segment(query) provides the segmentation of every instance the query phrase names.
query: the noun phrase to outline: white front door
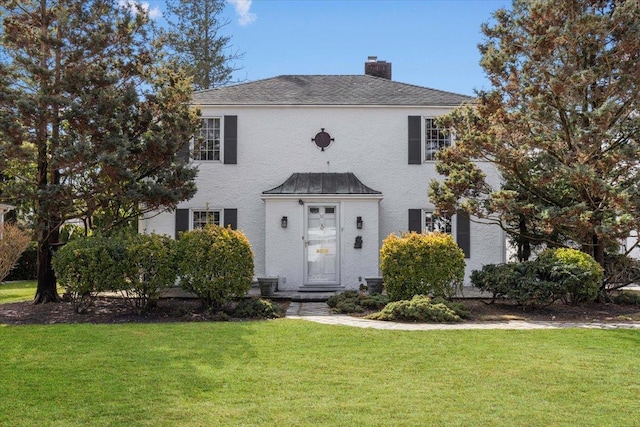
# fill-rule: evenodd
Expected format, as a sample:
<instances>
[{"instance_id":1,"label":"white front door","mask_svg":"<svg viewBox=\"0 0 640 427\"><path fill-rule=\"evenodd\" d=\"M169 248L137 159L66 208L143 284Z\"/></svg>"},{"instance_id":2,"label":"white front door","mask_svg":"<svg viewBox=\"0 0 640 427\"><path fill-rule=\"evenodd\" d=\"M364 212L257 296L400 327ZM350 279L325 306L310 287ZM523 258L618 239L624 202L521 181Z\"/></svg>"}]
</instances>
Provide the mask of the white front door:
<instances>
[{"instance_id":1,"label":"white front door","mask_svg":"<svg viewBox=\"0 0 640 427\"><path fill-rule=\"evenodd\" d=\"M339 245L338 206L329 204L312 204L306 205L305 220L306 225L305 248L305 276L307 284L339 284Z\"/></svg>"}]
</instances>

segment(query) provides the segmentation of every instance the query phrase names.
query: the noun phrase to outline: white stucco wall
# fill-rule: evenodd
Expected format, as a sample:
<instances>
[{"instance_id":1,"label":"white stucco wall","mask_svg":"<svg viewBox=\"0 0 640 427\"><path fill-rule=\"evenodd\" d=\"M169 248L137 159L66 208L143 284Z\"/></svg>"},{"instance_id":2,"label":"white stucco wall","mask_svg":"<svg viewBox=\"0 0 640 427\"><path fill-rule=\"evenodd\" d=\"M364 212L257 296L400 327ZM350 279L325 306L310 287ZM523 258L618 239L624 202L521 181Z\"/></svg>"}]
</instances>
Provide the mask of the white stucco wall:
<instances>
[{"instance_id":1,"label":"white stucco wall","mask_svg":"<svg viewBox=\"0 0 640 427\"><path fill-rule=\"evenodd\" d=\"M379 198L345 197L303 197L305 204L299 204L300 196L293 197L265 197L266 210L265 223L266 236L265 271L267 276L279 276L279 290L295 290L307 282L304 275L305 253L305 211L309 205L319 205L336 204L338 211L338 252L340 256L339 269L340 284L345 287L357 289L360 283L364 283L364 277L379 276L379 241L378 206ZM287 216L289 226L283 229L280 225L282 216ZM362 248L353 248L357 236L362 237ZM360 215L363 220L363 229L357 229L356 219Z\"/></svg>"},{"instance_id":2,"label":"white stucco wall","mask_svg":"<svg viewBox=\"0 0 640 427\"><path fill-rule=\"evenodd\" d=\"M364 248L349 258L355 236L350 228L353 216L364 208L344 202L340 215L345 223L342 237L343 257L341 277L346 287L357 287L358 277L377 273L372 266L373 257L377 260L380 244L388 234L406 231L408 227L408 209L433 207L427 196L428 182L437 176L434 162L408 166L407 154L408 116L436 117L447 112L448 108L408 107L306 106L261 107L233 106L223 108L201 107L203 117L221 117L225 115L238 115L238 165L226 165L221 162L195 162L199 169L197 181L198 192L193 199L180 204L179 208L204 209L206 205L211 209L238 208L238 228L247 235L255 252L256 276L277 274L286 277L286 288L294 288L301 285L302 238L294 247L283 240L286 233L301 235L303 223L297 220L300 210L297 200L264 202L262 192L280 185L294 172L352 172L367 186L382 192L382 200L374 202L379 212L377 238L371 239L369 214L358 213L365 221ZM499 228L471 223L471 258L467 260L467 273L486 264L504 261L504 236ZM174 236L174 213L163 213L152 218L141 219L140 229ZM322 152L311 140L323 128L336 140ZM289 227L285 230L279 229L279 222L282 215L289 217ZM483 164L496 185L499 179L489 164ZM265 245L266 237L278 251ZM375 248L371 240L378 240ZM274 223L278 229L270 228Z\"/></svg>"}]
</instances>

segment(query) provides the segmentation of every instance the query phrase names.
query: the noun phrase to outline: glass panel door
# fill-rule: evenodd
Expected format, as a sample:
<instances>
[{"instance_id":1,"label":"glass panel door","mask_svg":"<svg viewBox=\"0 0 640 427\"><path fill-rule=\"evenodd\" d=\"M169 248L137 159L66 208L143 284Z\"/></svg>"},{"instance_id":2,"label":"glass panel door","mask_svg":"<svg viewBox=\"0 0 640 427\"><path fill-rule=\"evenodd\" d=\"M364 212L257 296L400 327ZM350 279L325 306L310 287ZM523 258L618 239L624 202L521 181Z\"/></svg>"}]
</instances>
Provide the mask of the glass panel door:
<instances>
[{"instance_id":1,"label":"glass panel door","mask_svg":"<svg viewBox=\"0 0 640 427\"><path fill-rule=\"evenodd\" d=\"M335 205L322 206L318 205L314 206L307 206L307 237L305 241L306 255L306 269L307 281L310 283L338 283L338 230L337 209Z\"/></svg>"}]
</instances>

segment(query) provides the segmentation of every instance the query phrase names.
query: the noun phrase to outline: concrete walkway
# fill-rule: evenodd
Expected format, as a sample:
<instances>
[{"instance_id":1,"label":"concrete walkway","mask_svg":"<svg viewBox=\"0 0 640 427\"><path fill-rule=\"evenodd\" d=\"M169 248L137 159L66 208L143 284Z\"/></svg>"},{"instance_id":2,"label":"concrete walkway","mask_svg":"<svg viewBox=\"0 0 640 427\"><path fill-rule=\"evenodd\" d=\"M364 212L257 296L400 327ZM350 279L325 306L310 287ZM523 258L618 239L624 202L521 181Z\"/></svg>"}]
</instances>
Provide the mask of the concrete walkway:
<instances>
[{"instance_id":1,"label":"concrete walkway","mask_svg":"<svg viewBox=\"0 0 640 427\"><path fill-rule=\"evenodd\" d=\"M291 302L286 314L286 318L305 320L323 324L338 325L365 328L393 330L459 330L463 329L484 330L494 329L509 330L559 329L570 328L605 329L640 329L640 322L590 322L586 323L574 322L539 322L517 321L499 321L451 324L423 323L403 323L371 320L344 315L332 314L325 302Z\"/></svg>"}]
</instances>

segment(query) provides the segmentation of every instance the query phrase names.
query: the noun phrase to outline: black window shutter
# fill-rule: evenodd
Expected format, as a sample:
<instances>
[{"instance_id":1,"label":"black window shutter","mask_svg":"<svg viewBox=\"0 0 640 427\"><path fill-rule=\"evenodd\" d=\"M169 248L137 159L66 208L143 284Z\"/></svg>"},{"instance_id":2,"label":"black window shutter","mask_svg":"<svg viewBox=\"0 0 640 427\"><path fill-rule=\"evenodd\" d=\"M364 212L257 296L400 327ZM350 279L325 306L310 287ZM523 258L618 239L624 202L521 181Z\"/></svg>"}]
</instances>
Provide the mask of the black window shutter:
<instances>
[{"instance_id":1,"label":"black window shutter","mask_svg":"<svg viewBox=\"0 0 640 427\"><path fill-rule=\"evenodd\" d=\"M458 245L463 251L466 258L470 258L470 218L468 213L464 211L458 211L456 217L456 241Z\"/></svg>"},{"instance_id":2,"label":"black window shutter","mask_svg":"<svg viewBox=\"0 0 640 427\"><path fill-rule=\"evenodd\" d=\"M421 136L422 128L422 116L408 116L408 164L422 164L421 147L422 140Z\"/></svg>"},{"instance_id":3,"label":"black window shutter","mask_svg":"<svg viewBox=\"0 0 640 427\"><path fill-rule=\"evenodd\" d=\"M413 232L422 233L422 215L423 209L408 209L408 228L409 232Z\"/></svg>"},{"instance_id":4,"label":"black window shutter","mask_svg":"<svg viewBox=\"0 0 640 427\"><path fill-rule=\"evenodd\" d=\"M237 164L237 116L224 116L224 164Z\"/></svg>"},{"instance_id":5,"label":"black window shutter","mask_svg":"<svg viewBox=\"0 0 640 427\"><path fill-rule=\"evenodd\" d=\"M223 216L224 224L222 224L226 227L230 225L231 229L237 229L237 209L224 209Z\"/></svg>"},{"instance_id":6,"label":"black window shutter","mask_svg":"<svg viewBox=\"0 0 640 427\"><path fill-rule=\"evenodd\" d=\"M189 231L189 209L177 209L175 213L175 238L178 239L180 232Z\"/></svg>"}]
</instances>

